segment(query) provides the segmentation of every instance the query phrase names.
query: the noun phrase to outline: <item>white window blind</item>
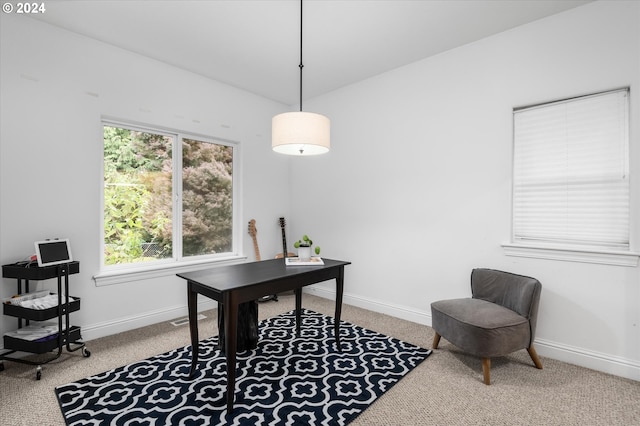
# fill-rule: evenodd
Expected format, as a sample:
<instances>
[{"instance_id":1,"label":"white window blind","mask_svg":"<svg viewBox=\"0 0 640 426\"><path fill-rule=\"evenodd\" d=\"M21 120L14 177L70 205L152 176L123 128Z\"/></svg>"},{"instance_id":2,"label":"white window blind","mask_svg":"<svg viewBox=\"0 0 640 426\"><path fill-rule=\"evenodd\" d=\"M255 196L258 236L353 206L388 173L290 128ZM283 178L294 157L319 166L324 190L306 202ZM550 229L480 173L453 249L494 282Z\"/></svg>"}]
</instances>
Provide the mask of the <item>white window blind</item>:
<instances>
[{"instance_id":1,"label":"white window blind","mask_svg":"<svg viewBox=\"0 0 640 426\"><path fill-rule=\"evenodd\" d=\"M624 89L546 104L514 111L513 239L515 243L551 244L619 250L629 250L628 96L630 90Z\"/></svg>"}]
</instances>

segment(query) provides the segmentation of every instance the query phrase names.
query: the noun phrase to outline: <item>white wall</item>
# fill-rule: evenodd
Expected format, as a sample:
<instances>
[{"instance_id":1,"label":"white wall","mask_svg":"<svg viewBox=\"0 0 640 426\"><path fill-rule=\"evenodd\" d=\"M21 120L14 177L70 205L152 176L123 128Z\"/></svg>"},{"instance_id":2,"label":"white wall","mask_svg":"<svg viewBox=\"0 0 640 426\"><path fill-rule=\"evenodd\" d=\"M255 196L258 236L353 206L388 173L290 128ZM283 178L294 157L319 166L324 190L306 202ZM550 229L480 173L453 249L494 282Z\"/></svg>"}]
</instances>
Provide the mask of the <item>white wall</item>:
<instances>
[{"instance_id":1,"label":"white wall","mask_svg":"<svg viewBox=\"0 0 640 426\"><path fill-rule=\"evenodd\" d=\"M32 241L51 236L68 236L82 271L71 279L73 294L82 297L82 310L73 316L87 339L185 314L185 284L174 277L97 287L90 277L98 271L100 243L101 114L241 141L243 161L243 222L256 218L263 258L281 250L278 216L287 216L290 242L306 232L323 248L323 256L353 261L346 269L346 302L430 325L430 303L438 299L469 296L469 274L473 267L497 268L538 277L543 285L537 340L538 353L640 380L640 271L636 268L506 257L500 245L510 237L511 148L511 115L512 107L631 85L632 101L632 170L640 170L639 97L635 95L640 83L640 2L596 2L361 82L305 104L305 110L325 113L332 119L332 152L321 157L286 159L270 152L270 118L285 107L178 69L15 15L1 15L0 136L0 263L16 262L32 253ZM638 174L632 176L634 212L633 245L640 250ZM13 294L14 280L3 279L0 298ZM16 326L13 319L0 316L0 333ZM315 286L314 292L331 298L333 285ZM253 258L249 235L245 235L245 252Z\"/></svg>"},{"instance_id":2,"label":"white wall","mask_svg":"<svg viewBox=\"0 0 640 426\"><path fill-rule=\"evenodd\" d=\"M101 195L102 115L236 141L241 144L243 246L249 259L254 259L253 247L246 229L249 220L255 217L263 256L272 256L281 251L281 236L277 218L289 214L289 188L279 183L288 181L290 159L270 151L271 116L287 110L285 106L150 59L80 36L20 15L2 14L0 173L0 261L5 264L23 260L34 252L33 241L54 237L70 237L74 258L80 261L80 274L71 276L71 294L81 298L81 311L72 315L73 323L83 326L83 338L89 339L186 314L186 284L172 273L157 279L97 287L91 277L99 271ZM16 293L16 280L2 279L0 297L8 297ZM17 326L14 318L0 316L0 334ZM54 288L55 280L38 283L38 288Z\"/></svg>"},{"instance_id":3,"label":"white wall","mask_svg":"<svg viewBox=\"0 0 640 426\"><path fill-rule=\"evenodd\" d=\"M640 127L638 117L640 106L640 2L597 2L536 22L381 75L306 103L306 110L327 114L332 124L332 151L324 157L297 158L293 164L292 215L297 221L292 230L295 234L308 233L322 247L324 256L353 261L346 271L346 302L424 323L431 324L430 303L443 298L469 297L469 274L473 267L490 267L533 276L543 283L536 345L540 354L640 380L640 268L506 257L500 245L510 239L512 129L511 108L631 85L631 143L633 203L632 247L640 252L640 193ZM333 284L316 285L317 294L332 296Z\"/></svg>"}]
</instances>

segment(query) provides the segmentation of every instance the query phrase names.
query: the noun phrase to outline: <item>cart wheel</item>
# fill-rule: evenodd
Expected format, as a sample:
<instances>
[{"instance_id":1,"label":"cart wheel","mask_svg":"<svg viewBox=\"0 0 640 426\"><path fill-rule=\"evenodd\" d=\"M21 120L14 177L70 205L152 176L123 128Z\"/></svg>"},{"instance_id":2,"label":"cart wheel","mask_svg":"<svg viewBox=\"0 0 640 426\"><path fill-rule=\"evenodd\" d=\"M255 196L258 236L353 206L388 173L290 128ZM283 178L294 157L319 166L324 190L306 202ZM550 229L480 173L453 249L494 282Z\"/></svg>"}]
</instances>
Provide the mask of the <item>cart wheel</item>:
<instances>
[{"instance_id":1,"label":"cart wheel","mask_svg":"<svg viewBox=\"0 0 640 426\"><path fill-rule=\"evenodd\" d=\"M42 371L41 366L37 366L36 371L36 380L41 380Z\"/></svg>"},{"instance_id":2,"label":"cart wheel","mask_svg":"<svg viewBox=\"0 0 640 426\"><path fill-rule=\"evenodd\" d=\"M88 357L87 358L91 356L91 352L90 351L85 348L87 347L83 347L82 352L84 357Z\"/></svg>"}]
</instances>

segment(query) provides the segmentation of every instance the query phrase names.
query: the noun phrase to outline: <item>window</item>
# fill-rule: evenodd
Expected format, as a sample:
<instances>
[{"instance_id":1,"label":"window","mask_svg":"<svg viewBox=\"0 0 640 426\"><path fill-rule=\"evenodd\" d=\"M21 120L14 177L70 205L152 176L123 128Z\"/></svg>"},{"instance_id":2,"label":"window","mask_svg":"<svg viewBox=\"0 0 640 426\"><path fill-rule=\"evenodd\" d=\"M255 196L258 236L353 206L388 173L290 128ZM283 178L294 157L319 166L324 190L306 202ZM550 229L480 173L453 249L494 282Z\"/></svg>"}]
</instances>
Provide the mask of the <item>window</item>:
<instances>
[{"instance_id":1,"label":"window","mask_svg":"<svg viewBox=\"0 0 640 426\"><path fill-rule=\"evenodd\" d=\"M517 244L581 250L617 251L629 251L629 196L628 88L514 110L513 221L512 243Z\"/></svg>"},{"instance_id":2,"label":"window","mask_svg":"<svg viewBox=\"0 0 640 426\"><path fill-rule=\"evenodd\" d=\"M115 268L149 266L203 259L210 260L232 256L236 251L234 234L234 201L236 189L234 182L234 160L237 146L228 142L108 122L104 122L104 166L103 267L107 270Z\"/></svg>"}]
</instances>

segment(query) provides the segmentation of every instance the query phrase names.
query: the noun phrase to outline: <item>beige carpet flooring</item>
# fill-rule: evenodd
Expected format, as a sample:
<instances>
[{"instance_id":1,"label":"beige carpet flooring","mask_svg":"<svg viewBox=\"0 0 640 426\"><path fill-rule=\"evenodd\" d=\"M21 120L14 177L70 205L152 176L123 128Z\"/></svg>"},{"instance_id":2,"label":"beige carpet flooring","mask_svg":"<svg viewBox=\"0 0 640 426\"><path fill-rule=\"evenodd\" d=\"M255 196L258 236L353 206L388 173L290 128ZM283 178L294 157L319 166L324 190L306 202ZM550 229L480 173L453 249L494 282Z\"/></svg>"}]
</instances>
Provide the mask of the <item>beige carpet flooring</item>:
<instances>
[{"instance_id":1,"label":"beige carpet flooring","mask_svg":"<svg viewBox=\"0 0 640 426\"><path fill-rule=\"evenodd\" d=\"M520 351L506 357L492 360L492 386L482 384L481 361L462 352L442 338L439 349L374 403L351 424L355 426L380 425L640 425L640 382L613 376L542 357L543 371L534 367L526 351ZM80 351L63 354L58 360L44 365L41 381L35 381L35 367L6 361L4 371L0 373L0 425L37 425L48 426L65 425L54 392L55 387L183 346L190 345L188 325L174 326L167 322L87 342L92 357L84 358ZM433 330L426 326L346 305L343 309L342 320L431 349ZM294 309L294 296L280 295L278 302L271 301L259 304L259 317L263 319ZM333 316L333 301L306 294L303 298L303 307ZM216 310L204 312L207 318L200 321L200 339L217 334Z\"/></svg>"}]
</instances>

